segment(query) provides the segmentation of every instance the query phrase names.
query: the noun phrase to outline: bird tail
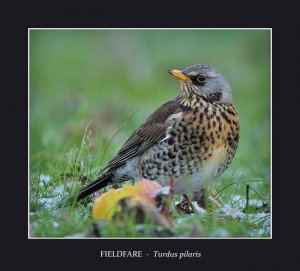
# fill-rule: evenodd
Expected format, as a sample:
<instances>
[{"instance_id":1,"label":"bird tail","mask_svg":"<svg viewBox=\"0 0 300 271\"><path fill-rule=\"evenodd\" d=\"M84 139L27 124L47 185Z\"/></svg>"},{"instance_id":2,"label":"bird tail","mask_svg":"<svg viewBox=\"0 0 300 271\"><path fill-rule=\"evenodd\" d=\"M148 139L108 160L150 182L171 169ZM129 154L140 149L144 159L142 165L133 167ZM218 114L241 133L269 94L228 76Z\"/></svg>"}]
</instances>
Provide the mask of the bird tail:
<instances>
[{"instance_id":1,"label":"bird tail","mask_svg":"<svg viewBox=\"0 0 300 271\"><path fill-rule=\"evenodd\" d=\"M71 205L85 198L95 192L103 188L108 185L112 182L112 178L113 174L111 173L108 173L104 174L97 179L93 181L89 184L81 189L78 193L65 200L58 205L57 208L70 206Z\"/></svg>"}]
</instances>

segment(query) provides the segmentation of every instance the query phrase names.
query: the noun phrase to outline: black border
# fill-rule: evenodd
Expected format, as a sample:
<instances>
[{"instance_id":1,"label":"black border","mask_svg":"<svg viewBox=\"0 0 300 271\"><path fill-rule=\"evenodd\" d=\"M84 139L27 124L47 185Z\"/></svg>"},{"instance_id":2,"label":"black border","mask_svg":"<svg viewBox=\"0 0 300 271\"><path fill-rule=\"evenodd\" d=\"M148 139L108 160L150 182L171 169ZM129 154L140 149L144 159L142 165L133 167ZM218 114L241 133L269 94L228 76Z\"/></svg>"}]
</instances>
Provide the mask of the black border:
<instances>
[{"instance_id":1,"label":"black border","mask_svg":"<svg viewBox=\"0 0 300 271\"><path fill-rule=\"evenodd\" d=\"M15 262L40 269L44 267L57 268L63 263L76 268L103 267L103 264L109 263L109 268L127 268L129 263L146 263L155 266L159 263L165 263L167 268L180 266L184 263L194 264L198 268L205 266L211 268L250 269L275 268L279 262L288 264L292 258L286 246L281 243L290 232L283 230L285 222L275 216L285 209L277 197L279 188L277 181L293 178L288 174L280 172L285 159L277 159L277 153L284 154L285 144L277 144L283 133L275 133L276 129L289 124L282 111L282 89L295 89L293 81L282 80L282 75L293 69L285 61L299 59L299 50L294 40L299 41L299 33L290 28L296 24L297 15L292 11L284 17L280 11L269 11L269 7L263 8L252 3L246 3L241 12L233 8L231 15L226 11L227 3L209 7L200 2L198 6L188 3L174 4L165 6L161 3L157 5L144 5L141 10L132 10L133 15L117 3L115 7L107 7L101 3L97 6L68 5L49 3L41 7L36 6L30 7L24 3L10 9L12 15L7 16L6 23L10 25L4 29L6 35L2 42L2 52L7 61L2 66L5 72L2 106L7 107L3 113L3 132L11 143L4 144L9 149L4 157L11 169L2 168L9 175L2 179L4 184L8 184L8 188L2 190L1 196L8 197L3 201L3 207L9 209L4 223L8 223L9 233L3 232L3 236L6 240L7 254L11 264ZM271 240L231 240L203 239L199 240L137 239L65 240L28 240L27 235L27 196L28 156L27 112L28 108L27 85L27 35L28 27L139 27L193 27L197 28L216 27L271 27L273 31L273 79L272 102L273 112L273 170L272 174L273 188L273 223ZM200 258L184 260L144 258L140 259L120 258L99 258L100 250L118 250L158 250L170 250L174 251L199 250L204 255ZM284 261L285 256L289 256L289 261ZM292 51L293 57L286 55ZM173 19L167 18L169 14Z\"/></svg>"}]
</instances>

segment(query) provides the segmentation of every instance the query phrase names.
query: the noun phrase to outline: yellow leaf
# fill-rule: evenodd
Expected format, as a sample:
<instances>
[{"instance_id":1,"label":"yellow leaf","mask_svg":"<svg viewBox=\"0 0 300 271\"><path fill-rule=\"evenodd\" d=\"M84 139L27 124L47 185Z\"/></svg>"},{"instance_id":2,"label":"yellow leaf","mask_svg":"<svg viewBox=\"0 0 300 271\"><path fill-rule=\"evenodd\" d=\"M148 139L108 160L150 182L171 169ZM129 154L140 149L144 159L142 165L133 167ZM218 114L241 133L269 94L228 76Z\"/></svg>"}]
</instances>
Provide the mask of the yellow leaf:
<instances>
[{"instance_id":1,"label":"yellow leaf","mask_svg":"<svg viewBox=\"0 0 300 271\"><path fill-rule=\"evenodd\" d=\"M151 205L155 207L155 202L152 196L155 191L161 188L161 185L156 182L144 179L138 182L134 185L124 185L124 187L119 189L111 189L96 199L93 208L93 218L97 220L110 220L116 212L120 211L120 207L118 203L121 199L130 198L134 204L141 203Z\"/></svg>"}]
</instances>

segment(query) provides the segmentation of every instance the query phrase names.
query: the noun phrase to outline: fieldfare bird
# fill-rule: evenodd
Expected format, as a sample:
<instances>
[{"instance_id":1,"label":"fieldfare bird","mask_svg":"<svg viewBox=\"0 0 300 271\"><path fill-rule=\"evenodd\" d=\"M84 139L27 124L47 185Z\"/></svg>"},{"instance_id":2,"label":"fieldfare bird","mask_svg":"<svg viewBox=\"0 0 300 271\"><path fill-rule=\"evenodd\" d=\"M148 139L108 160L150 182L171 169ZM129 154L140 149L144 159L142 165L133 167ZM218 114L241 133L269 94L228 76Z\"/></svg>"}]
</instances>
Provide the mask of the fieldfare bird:
<instances>
[{"instance_id":1,"label":"fieldfare bird","mask_svg":"<svg viewBox=\"0 0 300 271\"><path fill-rule=\"evenodd\" d=\"M144 178L156 181L162 185L168 185L170 177L174 177L174 194L190 194L202 188L212 180L220 176L230 164L235 154L239 139L239 123L237 113L232 103L232 92L229 84L222 74L212 66L204 64L197 64L181 70L169 70L168 72L179 80L180 86L180 91L179 95L165 103L150 115L146 120L129 138L114 157L99 173L99 177L82 189L75 195L68 199L69 203L83 199L94 192L109 185L133 179L138 180Z\"/></svg>"}]
</instances>

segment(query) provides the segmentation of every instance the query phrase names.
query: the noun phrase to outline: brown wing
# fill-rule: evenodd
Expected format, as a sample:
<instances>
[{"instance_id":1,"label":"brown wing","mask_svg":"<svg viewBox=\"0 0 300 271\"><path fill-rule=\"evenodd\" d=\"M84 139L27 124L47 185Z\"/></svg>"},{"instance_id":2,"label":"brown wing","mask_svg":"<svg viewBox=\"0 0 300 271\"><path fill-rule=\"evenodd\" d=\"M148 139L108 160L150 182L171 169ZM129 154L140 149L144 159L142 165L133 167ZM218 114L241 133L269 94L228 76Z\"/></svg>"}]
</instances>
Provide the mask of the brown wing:
<instances>
[{"instance_id":1,"label":"brown wing","mask_svg":"<svg viewBox=\"0 0 300 271\"><path fill-rule=\"evenodd\" d=\"M168 117L173 114L178 112L179 110L178 96L173 99L167 102L162 105L148 117L144 123L134 132L124 144L119 151L105 167L100 172L117 167L124 163L128 160L144 152L150 148L162 139L165 135L166 129L165 123Z\"/></svg>"}]
</instances>

